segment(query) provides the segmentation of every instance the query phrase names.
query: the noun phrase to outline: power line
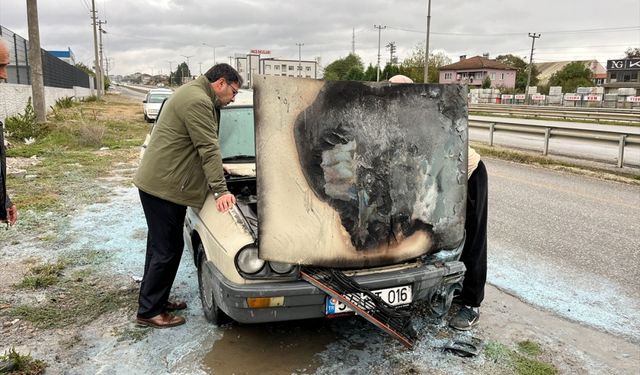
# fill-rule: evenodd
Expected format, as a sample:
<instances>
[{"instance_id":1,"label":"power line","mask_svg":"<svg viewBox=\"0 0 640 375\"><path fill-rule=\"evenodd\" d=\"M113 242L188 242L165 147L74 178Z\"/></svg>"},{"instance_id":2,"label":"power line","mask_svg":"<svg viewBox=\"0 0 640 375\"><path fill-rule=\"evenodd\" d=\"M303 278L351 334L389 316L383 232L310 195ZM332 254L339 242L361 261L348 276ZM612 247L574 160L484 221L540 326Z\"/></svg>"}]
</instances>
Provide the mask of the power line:
<instances>
[{"instance_id":1,"label":"power line","mask_svg":"<svg viewBox=\"0 0 640 375\"><path fill-rule=\"evenodd\" d=\"M90 10L91 12L91 9L86 0L82 0L82 1L89 12Z\"/></svg>"},{"instance_id":2,"label":"power line","mask_svg":"<svg viewBox=\"0 0 640 375\"><path fill-rule=\"evenodd\" d=\"M640 26L629 26L627 27L603 28L599 28L575 30L567 30L545 31L542 33L549 34L562 34L575 33L598 32L619 32L635 30L640 30ZM446 36L458 36L481 37L509 36L522 35L523 32L488 33L458 33L436 32L431 32L431 34ZM387 28L402 31L426 34L426 31L389 26Z\"/></svg>"}]
</instances>

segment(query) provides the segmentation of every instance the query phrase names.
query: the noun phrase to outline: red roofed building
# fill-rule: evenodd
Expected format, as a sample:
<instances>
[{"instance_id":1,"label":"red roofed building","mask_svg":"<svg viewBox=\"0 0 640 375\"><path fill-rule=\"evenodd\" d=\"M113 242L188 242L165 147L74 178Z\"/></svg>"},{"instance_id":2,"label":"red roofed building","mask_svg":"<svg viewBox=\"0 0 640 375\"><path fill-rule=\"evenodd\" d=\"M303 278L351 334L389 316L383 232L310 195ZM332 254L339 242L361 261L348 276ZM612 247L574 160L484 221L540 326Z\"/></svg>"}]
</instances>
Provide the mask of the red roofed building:
<instances>
[{"instance_id":1,"label":"red roofed building","mask_svg":"<svg viewBox=\"0 0 640 375\"><path fill-rule=\"evenodd\" d=\"M465 56L461 56L459 61L455 63L441 67L439 74L439 83L448 84L454 83L463 84L467 84L470 88L481 87L486 76L489 76L491 83L491 88L496 88L500 87L507 88L515 88L516 76L517 69L509 65L505 64L489 59L487 54L483 56L476 56L469 58Z\"/></svg>"}]
</instances>

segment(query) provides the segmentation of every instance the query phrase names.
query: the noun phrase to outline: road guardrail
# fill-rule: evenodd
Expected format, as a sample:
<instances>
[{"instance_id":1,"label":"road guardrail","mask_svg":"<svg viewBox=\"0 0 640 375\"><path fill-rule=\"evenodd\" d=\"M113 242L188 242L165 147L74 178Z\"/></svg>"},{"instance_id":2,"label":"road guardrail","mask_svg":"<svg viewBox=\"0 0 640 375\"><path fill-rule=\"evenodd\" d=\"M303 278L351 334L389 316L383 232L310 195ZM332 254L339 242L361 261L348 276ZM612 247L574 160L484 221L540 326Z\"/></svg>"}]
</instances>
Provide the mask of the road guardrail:
<instances>
[{"instance_id":1,"label":"road guardrail","mask_svg":"<svg viewBox=\"0 0 640 375\"><path fill-rule=\"evenodd\" d=\"M551 137L566 137L618 143L618 160L617 167L622 168L624 164L624 153L626 145L640 145L640 127L636 130L630 131L612 128L613 129L596 129L586 126L576 126L575 124L563 126L556 123L542 124L533 124L521 119L506 119L497 121L495 118L489 119L471 115L468 122L470 127L480 128L489 130L489 145L493 146L494 133L497 131L504 131L521 133L536 134L544 137L543 151L543 155L548 155L549 145L549 141Z\"/></svg>"},{"instance_id":2,"label":"road guardrail","mask_svg":"<svg viewBox=\"0 0 640 375\"><path fill-rule=\"evenodd\" d=\"M524 116L536 118L550 118L563 119L586 120L597 122L606 121L627 122L640 124L640 110L628 109L600 108L584 108L562 107L538 106L509 105L495 104L472 104L468 107L470 112L483 112L492 113L498 115L509 115Z\"/></svg>"}]
</instances>

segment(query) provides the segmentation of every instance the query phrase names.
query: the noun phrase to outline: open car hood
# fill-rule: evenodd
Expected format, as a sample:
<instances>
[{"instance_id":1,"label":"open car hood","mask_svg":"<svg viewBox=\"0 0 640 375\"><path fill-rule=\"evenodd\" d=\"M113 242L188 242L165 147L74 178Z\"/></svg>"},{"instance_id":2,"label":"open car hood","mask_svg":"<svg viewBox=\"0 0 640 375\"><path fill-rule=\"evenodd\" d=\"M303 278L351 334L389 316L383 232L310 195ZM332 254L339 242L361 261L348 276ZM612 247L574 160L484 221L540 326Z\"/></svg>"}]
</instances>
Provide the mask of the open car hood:
<instances>
[{"instance_id":1,"label":"open car hood","mask_svg":"<svg viewBox=\"0 0 640 375\"><path fill-rule=\"evenodd\" d=\"M426 254L457 247L464 237L467 167L467 118L466 87L455 85L393 84L346 81L322 81L281 77L257 76L254 88L254 103L256 134L256 161L258 192L259 247L260 257L267 260L310 265L337 267L359 267L391 264Z\"/></svg>"}]
</instances>

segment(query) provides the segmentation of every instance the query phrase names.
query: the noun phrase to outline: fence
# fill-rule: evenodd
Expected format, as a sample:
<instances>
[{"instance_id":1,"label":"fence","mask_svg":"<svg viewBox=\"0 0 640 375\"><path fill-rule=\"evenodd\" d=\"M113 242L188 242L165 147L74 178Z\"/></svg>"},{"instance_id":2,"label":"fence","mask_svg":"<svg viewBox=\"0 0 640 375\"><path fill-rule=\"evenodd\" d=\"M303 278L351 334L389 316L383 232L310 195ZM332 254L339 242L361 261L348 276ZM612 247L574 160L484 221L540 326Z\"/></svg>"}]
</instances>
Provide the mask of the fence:
<instances>
[{"instance_id":1,"label":"fence","mask_svg":"<svg viewBox=\"0 0 640 375\"><path fill-rule=\"evenodd\" d=\"M71 89L75 87L82 87L86 88L95 87L94 78L89 76L86 72L74 66L63 61L43 50L41 50L43 69L43 77L44 85L48 87L66 88ZM31 85L31 79L28 54L29 48L28 41L5 27L0 26L0 38L7 42L9 48L10 62L7 68L8 76L8 83Z\"/></svg>"}]
</instances>

